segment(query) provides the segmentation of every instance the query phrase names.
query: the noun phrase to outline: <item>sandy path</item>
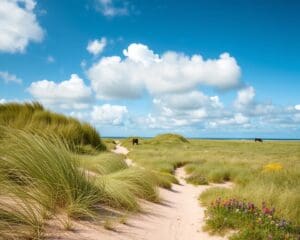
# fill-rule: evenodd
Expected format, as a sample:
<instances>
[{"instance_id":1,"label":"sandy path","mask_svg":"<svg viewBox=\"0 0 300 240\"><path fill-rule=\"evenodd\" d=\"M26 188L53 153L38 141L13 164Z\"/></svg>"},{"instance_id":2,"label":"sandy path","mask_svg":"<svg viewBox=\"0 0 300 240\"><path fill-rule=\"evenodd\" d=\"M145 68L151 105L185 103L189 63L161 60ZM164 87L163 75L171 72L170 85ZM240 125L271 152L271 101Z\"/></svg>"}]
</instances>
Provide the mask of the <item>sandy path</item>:
<instances>
[{"instance_id":1,"label":"sandy path","mask_svg":"<svg viewBox=\"0 0 300 240\"><path fill-rule=\"evenodd\" d=\"M116 141L117 143L115 149L114 149L111 151L117 154L122 154L126 156L125 161L126 162L128 166L133 166L135 165L132 160L127 157L127 155L129 152L129 151L126 147L120 146L122 145L118 142L120 141Z\"/></svg>"},{"instance_id":2,"label":"sandy path","mask_svg":"<svg viewBox=\"0 0 300 240\"><path fill-rule=\"evenodd\" d=\"M217 186L227 187L231 187L231 183L225 184L216 184L205 186L195 186L186 183L184 179L186 175L183 168L178 168L175 173L180 183L179 185L173 185L171 190L159 189L161 203L157 204L143 201L142 204L143 213L131 216L127 219L126 224L116 224L114 231L106 230L102 227L89 222L78 222L74 225L75 231L66 233L60 238L52 238L50 239L77 240L81 239L92 240L98 240L102 239L109 240L223 240L227 237L212 236L201 230L204 223L204 214L205 208L199 205L198 196L204 191L209 188ZM117 143L114 153L127 155L129 151L124 147ZM127 165L132 165L131 159Z\"/></svg>"},{"instance_id":3,"label":"sandy path","mask_svg":"<svg viewBox=\"0 0 300 240\"><path fill-rule=\"evenodd\" d=\"M122 154L126 155L130 152L129 151L126 147L121 146L121 144L117 141L116 140L117 145L116 143L115 149L114 149L111 151L117 154Z\"/></svg>"},{"instance_id":4,"label":"sandy path","mask_svg":"<svg viewBox=\"0 0 300 240\"><path fill-rule=\"evenodd\" d=\"M161 239L170 240L184 240L203 239L212 240L225 239L227 238L216 236L211 236L205 232L203 232L201 228L204 224L204 213L205 209L199 205L198 197L202 192L211 187L217 186L230 187L230 184L217 184L206 186L196 186L186 183L185 179L186 175L184 168L178 168L175 173L175 175L179 181L180 185L173 185L172 190L160 189L159 188L160 196L162 200L161 204L145 203L143 207L146 211L147 214L138 215L133 217L128 220L128 224L120 227L120 231L124 233L116 239L130 239L157 240ZM120 145L117 145L115 152L127 155L129 151ZM111 237L112 240L117 238Z\"/></svg>"}]
</instances>

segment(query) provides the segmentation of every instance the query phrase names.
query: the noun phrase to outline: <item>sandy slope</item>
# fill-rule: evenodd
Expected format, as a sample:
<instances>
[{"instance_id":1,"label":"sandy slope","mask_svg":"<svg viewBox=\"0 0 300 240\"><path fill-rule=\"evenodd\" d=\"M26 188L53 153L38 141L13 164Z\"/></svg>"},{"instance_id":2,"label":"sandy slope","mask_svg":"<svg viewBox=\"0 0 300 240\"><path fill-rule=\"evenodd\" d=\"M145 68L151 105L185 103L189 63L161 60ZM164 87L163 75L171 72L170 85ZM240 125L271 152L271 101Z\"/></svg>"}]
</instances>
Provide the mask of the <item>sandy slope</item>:
<instances>
[{"instance_id":1,"label":"sandy slope","mask_svg":"<svg viewBox=\"0 0 300 240\"><path fill-rule=\"evenodd\" d=\"M159 189L160 195L162 200L160 204L156 204L147 202L142 202L142 207L146 212L129 217L125 224L119 224L115 226L115 231L109 231L100 226L96 226L90 223L76 223L74 227L76 230L65 235L61 238L51 238L54 239L74 240L85 239L96 240L100 239L111 240L210 240L227 239L224 237L210 236L200 228L204 225L204 208L199 205L198 197L200 193L211 187L216 186L216 184L207 186L194 186L185 182L185 172L183 168L178 168L175 173L181 185L173 185L171 190ZM114 152L120 154L127 154L128 150L118 144ZM231 187L231 184L221 184L218 186Z\"/></svg>"}]
</instances>

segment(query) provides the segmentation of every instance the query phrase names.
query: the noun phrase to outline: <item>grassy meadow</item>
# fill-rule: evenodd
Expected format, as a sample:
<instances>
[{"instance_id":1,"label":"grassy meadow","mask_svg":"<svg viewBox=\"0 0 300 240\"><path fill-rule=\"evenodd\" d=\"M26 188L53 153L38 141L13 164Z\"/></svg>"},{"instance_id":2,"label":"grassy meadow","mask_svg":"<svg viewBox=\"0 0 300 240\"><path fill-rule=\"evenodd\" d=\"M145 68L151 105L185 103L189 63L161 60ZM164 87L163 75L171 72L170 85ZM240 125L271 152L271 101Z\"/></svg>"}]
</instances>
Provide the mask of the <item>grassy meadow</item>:
<instances>
[{"instance_id":1,"label":"grassy meadow","mask_svg":"<svg viewBox=\"0 0 300 240\"><path fill-rule=\"evenodd\" d=\"M260 208L263 203L270 208L275 209L274 218L279 218L291 223L294 227L292 237L287 239L296 239L293 234L299 230L300 220L300 142L292 142L266 141L262 143L256 143L253 141L195 140L191 139L187 141L179 136L170 134L159 136L155 138L141 140L141 144L137 146L131 146L130 140L123 140L123 143L133 150L128 154L137 164L156 172L160 172L162 176L172 174L175 168L183 165L188 175L187 180L189 183L197 185L230 181L234 183L234 187L231 189L218 187L210 188L199 197L199 201L209 208L212 203L217 199L237 199L249 203L254 204ZM242 225L226 224L231 215L214 216L208 212L211 219L207 224L206 229L212 232L222 233L231 228L240 229ZM264 239L270 232L263 230L256 230L259 232L255 239ZM253 239L253 231L249 231L245 236L232 237L232 239ZM167 187L172 182L172 178L164 179L163 184ZM280 237L271 239L286 239Z\"/></svg>"}]
</instances>

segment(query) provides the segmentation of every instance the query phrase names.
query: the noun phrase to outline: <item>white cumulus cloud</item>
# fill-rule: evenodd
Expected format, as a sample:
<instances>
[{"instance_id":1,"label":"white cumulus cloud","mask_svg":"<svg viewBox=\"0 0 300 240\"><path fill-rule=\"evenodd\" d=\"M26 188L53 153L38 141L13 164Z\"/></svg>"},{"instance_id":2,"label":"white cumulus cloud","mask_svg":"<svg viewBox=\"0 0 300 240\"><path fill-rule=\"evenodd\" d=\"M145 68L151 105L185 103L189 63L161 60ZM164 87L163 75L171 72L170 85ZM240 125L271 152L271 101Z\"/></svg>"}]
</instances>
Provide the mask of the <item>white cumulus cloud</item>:
<instances>
[{"instance_id":1,"label":"white cumulus cloud","mask_svg":"<svg viewBox=\"0 0 300 240\"><path fill-rule=\"evenodd\" d=\"M208 122L209 127L215 128L217 127L231 125L233 126L238 125L243 125L249 123L249 118L241 113L237 113L230 117L225 117L218 119L216 119L213 121Z\"/></svg>"},{"instance_id":2,"label":"white cumulus cloud","mask_svg":"<svg viewBox=\"0 0 300 240\"><path fill-rule=\"evenodd\" d=\"M248 106L253 103L255 96L255 89L251 86L244 88L238 91L236 100L235 100L234 104L238 109L242 109Z\"/></svg>"},{"instance_id":3,"label":"white cumulus cloud","mask_svg":"<svg viewBox=\"0 0 300 240\"><path fill-rule=\"evenodd\" d=\"M198 124L203 124L208 118L219 117L216 115L222 115L223 109L224 107L218 96L208 96L199 91L192 91L186 93L172 94L164 95L153 99L153 103L155 107L155 112L143 118L141 122L145 121L148 124L153 128L160 128L158 127L169 129L175 128L181 126L192 126Z\"/></svg>"},{"instance_id":4,"label":"white cumulus cloud","mask_svg":"<svg viewBox=\"0 0 300 240\"><path fill-rule=\"evenodd\" d=\"M296 104L294 108L299 111L300 111L300 104L297 105Z\"/></svg>"},{"instance_id":5,"label":"white cumulus cloud","mask_svg":"<svg viewBox=\"0 0 300 240\"><path fill-rule=\"evenodd\" d=\"M17 76L6 71L0 71L0 79L1 79L6 83L10 83L10 82L14 83L18 83L18 84L22 83L22 79L17 77Z\"/></svg>"},{"instance_id":6,"label":"white cumulus cloud","mask_svg":"<svg viewBox=\"0 0 300 240\"><path fill-rule=\"evenodd\" d=\"M128 111L126 106L117 105L103 104L105 105L98 106L94 106L93 109L91 113L92 120L95 124L114 125L121 125L125 120L128 114Z\"/></svg>"},{"instance_id":7,"label":"white cumulus cloud","mask_svg":"<svg viewBox=\"0 0 300 240\"><path fill-rule=\"evenodd\" d=\"M26 48L30 41L36 42L40 42L43 38L43 30L39 24L36 17L37 16L33 13L36 3L34 0L1 0L0 3L0 52L7 52L11 53L20 52L24 52Z\"/></svg>"},{"instance_id":8,"label":"white cumulus cloud","mask_svg":"<svg viewBox=\"0 0 300 240\"><path fill-rule=\"evenodd\" d=\"M89 42L87 47L87 51L92 54L94 55L98 55L98 54L102 53L107 44L107 39L104 37L103 36L100 40L96 39L92 41Z\"/></svg>"},{"instance_id":9,"label":"white cumulus cloud","mask_svg":"<svg viewBox=\"0 0 300 240\"><path fill-rule=\"evenodd\" d=\"M198 91L191 91L191 92L175 94L165 95L159 98L154 98L154 103L157 102L162 103L172 109L177 110L185 110L183 111L210 107L217 108L222 107L223 105L220 101L219 97L218 96L214 96L210 97L203 94L202 92Z\"/></svg>"},{"instance_id":10,"label":"white cumulus cloud","mask_svg":"<svg viewBox=\"0 0 300 240\"><path fill-rule=\"evenodd\" d=\"M57 107L64 109L72 108L77 109L83 109L89 107L89 103L92 97L92 92L91 90L77 74L72 74L69 80L67 80L57 83L52 81L44 80L39 81L35 82L32 82L28 90L33 97L37 100L48 106L52 106Z\"/></svg>"},{"instance_id":11,"label":"white cumulus cloud","mask_svg":"<svg viewBox=\"0 0 300 240\"><path fill-rule=\"evenodd\" d=\"M175 52L166 52L160 56L150 49L147 45L133 43L123 50L124 57L117 56L103 57L88 70L88 75L94 90L99 98L136 98L142 95L144 89L153 95L157 95L173 93L187 92L192 90L199 85L207 85L213 87L222 89L235 87L239 84L240 74L240 68L235 59L227 53L223 53L216 59L203 59L201 55L187 56L183 54Z\"/></svg>"}]
</instances>

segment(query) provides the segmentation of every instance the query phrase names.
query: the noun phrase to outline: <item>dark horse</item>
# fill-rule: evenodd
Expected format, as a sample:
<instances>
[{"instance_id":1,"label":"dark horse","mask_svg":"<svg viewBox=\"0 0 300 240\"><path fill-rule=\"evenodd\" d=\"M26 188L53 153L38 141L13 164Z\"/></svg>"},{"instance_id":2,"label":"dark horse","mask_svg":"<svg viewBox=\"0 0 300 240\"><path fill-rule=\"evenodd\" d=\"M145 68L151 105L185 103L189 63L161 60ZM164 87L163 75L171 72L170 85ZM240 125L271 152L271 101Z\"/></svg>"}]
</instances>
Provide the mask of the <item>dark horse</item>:
<instances>
[{"instance_id":1,"label":"dark horse","mask_svg":"<svg viewBox=\"0 0 300 240\"><path fill-rule=\"evenodd\" d=\"M139 143L137 142L139 142L137 138L133 138L132 141L132 145L136 145L134 144L138 145Z\"/></svg>"},{"instance_id":2,"label":"dark horse","mask_svg":"<svg viewBox=\"0 0 300 240\"><path fill-rule=\"evenodd\" d=\"M255 140L253 141L258 142L262 142L264 141L260 138L255 138Z\"/></svg>"}]
</instances>

